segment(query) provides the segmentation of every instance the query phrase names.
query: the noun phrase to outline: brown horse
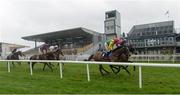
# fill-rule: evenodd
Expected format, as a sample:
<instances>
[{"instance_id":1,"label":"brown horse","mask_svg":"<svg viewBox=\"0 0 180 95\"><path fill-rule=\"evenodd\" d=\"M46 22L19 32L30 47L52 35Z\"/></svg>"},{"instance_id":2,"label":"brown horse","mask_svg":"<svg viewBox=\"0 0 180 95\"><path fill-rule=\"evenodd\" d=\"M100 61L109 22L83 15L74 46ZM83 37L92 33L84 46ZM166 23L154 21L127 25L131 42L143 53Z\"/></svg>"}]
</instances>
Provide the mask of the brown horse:
<instances>
[{"instance_id":1,"label":"brown horse","mask_svg":"<svg viewBox=\"0 0 180 95\"><path fill-rule=\"evenodd\" d=\"M49 52L45 54L34 55L30 57L30 60L60 60L60 55L64 56L63 51L62 53L61 49L58 49L58 50L51 52ZM53 65L51 63L47 62L40 62L44 64L43 71L45 69L46 65L52 70L50 71L53 71L52 67ZM32 62L32 68L34 68L35 63L38 63L36 62Z\"/></svg>"},{"instance_id":2,"label":"brown horse","mask_svg":"<svg viewBox=\"0 0 180 95\"><path fill-rule=\"evenodd\" d=\"M134 53L135 51L136 50L131 48L133 47L122 46L120 47L119 47L111 51L111 56L102 56L103 54L104 53L99 51L89 57L88 60L91 61L91 60L94 61L99 61L114 62L131 62L129 61L128 60L130 56L130 53ZM130 73L128 69L127 68L128 66L113 65L109 65L112 70L115 74L119 73L121 67L123 69L130 75ZM104 73L108 74L109 72L103 68L102 64L100 64L99 67L99 69L102 75L106 74ZM135 71L135 66L134 69ZM105 73L102 72L104 71Z\"/></svg>"},{"instance_id":3,"label":"brown horse","mask_svg":"<svg viewBox=\"0 0 180 95\"><path fill-rule=\"evenodd\" d=\"M20 57L25 56L21 51L18 51L13 53L9 55L8 55L6 59L9 60L19 60L19 56L22 56ZM16 62L20 65L21 65L21 62ZM14 62L12 62L13 66L15 66Z\"/></svg>"}]
</instances>

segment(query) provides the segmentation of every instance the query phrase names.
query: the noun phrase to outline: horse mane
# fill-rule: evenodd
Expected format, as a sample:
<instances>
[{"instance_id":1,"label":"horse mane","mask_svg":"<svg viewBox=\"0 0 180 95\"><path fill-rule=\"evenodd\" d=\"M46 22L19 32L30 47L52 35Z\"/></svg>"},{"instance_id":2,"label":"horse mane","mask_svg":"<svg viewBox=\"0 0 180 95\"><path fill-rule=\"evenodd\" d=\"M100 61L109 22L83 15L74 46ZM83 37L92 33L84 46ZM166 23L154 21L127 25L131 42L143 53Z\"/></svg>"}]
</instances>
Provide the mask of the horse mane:
<instances>
[{"instance_id":1,"label":"horse mane","mask_svg":"<svg viewBox=\"0 0 180 95\"><path fill-rule=\"evenodd\" d=\"M23 53L21 51L17 51L17 52L12 53L12 55L18 55Z\"/></svg>"},{"instance_id":2,"label":"horse mane","mask_svg":"<svg viewBox=\"0 0 180 95\"><path fill-rule=\"evenodd\" d=\"M54 52L60 52L60 53L63 57L64 55L62 51L62 49L58 49Z\"/></svg>"}]
</instances>

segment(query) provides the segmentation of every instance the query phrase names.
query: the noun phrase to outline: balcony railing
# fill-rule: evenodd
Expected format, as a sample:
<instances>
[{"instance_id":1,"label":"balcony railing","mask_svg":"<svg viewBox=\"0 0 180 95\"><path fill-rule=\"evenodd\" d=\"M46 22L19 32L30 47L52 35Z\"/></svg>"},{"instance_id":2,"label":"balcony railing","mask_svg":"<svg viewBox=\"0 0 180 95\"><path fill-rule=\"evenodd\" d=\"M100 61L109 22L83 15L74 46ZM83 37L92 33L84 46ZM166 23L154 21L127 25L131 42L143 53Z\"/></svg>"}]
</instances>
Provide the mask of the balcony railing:
<instances>
[{"instance_id":1,"label":"balcony railing","mask_svg":"<svg viewBox=\"0 0 180 95\"><path fill-rule=\"evenodd\" d=\"M141 46L137 46L137 45L133 47L138 48L151 47L158 47L167 46L180 46L180 42L179 41L178 45L176 44L178 43L170 43L172 44L168 43L170 44L164 44L154 45L150 45L146 46L148 45L144 46L145 45Z\"/></svg>"}]
</instances>

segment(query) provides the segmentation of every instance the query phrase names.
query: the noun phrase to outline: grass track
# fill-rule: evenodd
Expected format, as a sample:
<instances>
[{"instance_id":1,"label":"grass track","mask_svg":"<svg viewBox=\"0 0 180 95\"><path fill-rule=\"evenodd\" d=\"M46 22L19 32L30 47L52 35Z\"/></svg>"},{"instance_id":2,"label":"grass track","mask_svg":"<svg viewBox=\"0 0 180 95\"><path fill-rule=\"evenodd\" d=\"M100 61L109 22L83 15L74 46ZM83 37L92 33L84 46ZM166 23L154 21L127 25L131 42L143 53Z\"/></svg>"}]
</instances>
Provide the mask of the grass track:
<instances>
[{"instance_id":1,"label":"grass track","mask_svg":"<svg viewBox=\"0 0 180 95\"><path fill-rule=\"evenodd\" d=\"M5 63L0 63L0 93L6 94L10 94L14 93L19 94L26 94L24 93L31 94L35 93L38 94L45 94L43 93L52 94L60 93L65 94L95 94L93 93L99 94L103 94L136 93L180 93L180 68L161 68L143 67L142 72L143 70L143 88L139 90L138 83L138 69L134 72L132 71L132 67L129 68L132 74L130 77L125 71L121 71L120 74L116 75L112 74L105 76L101 76L98 70L98 65L90 65L90 70L91 80L89 83L87 80L86 69L86 65L82 64L65 64L64 72L63 75L63 79L60 79L58 66L55 65L54 70L52 73L47 67L45 71L42 71L42 69L43 65L41 64L36 65L34 70L33 71L33 76L30 76L29 70L29 66L27 64L23 64L20 66L16 65L16 67L12 67L11 69L11 73L7 73L7 68ZM107 65L105 66L108 70L109 69Z\"/></svg>"}]
</instances>

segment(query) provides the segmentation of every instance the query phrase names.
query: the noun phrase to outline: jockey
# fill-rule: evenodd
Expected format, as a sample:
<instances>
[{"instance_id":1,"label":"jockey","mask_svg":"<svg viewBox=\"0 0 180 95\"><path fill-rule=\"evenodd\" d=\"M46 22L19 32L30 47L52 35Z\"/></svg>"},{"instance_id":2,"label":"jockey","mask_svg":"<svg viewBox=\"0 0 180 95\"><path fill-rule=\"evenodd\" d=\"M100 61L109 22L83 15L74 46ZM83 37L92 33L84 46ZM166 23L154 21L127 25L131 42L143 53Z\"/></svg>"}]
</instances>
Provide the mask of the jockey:
<instances>
[{"instance_id":1,"label":"jockey","mask_svg":"<svg viewBox=\"0 0 180 95\"><path fill-rule=\"evenodd\" d=\"M114 41L115 40L111 39L106 42L105 43L105 47L106 51L110 51L113 50L114 45Z\"/></svg>"},{"instance_id":2,"label":"jockey","mask_svg":"<svg viewBox=\"0 0 180 95\"><path fill-rule=\"evenodd\" d=\"M112 39L111 39L106 42L105 43L105 48L107 52L108 53L104 54L110 56L111 51L116 48L122 46L124 44L124 40L121 38L114 38ZM116 47L115 48L115 46L116 46Z\"/></svg>"},{"instance_id":3,"label":"jockey","mask_svg":"<svg viewBox=\"0 0 180 95\"><path fill-rule=\"evenodd\" d=\"M49 49L51 52L53 51L55 47L54 46L50 46Z\"/></svg>"},{"instance_id":4,"label":"jockey","mask_svg":"<svg viewBox=\"0 0 180 95\"><path fill-rule=\"evenodd\" d=\"M57 44L56 46L55 44L53 51L55 52L59 49Z\"/></svg>"},{"instance_id":5,"label":"jockey","mask_svg":"<svg viewBox=\"0 0 180 95\"><path fill-rule=\"evenodd\" d=\"M116 48L119 47L124 44L124 40L121 38L115 38L113 39L114 41L115 46L116 44Z\"/></svg>"},{"instance_id":6,"label":"jockey","mask_svg":"<svg viewBox=\"0 0 180 95\"><path fill-rule=\"evenodd\" d=\"M46 54L49 50L50 45L46 43L43 45L41 46L43 47L40 47L41 52L44 54Z\"/></svg>"},{"instance_id":7,"label":"jockey","mask_svg":"<svg viewBox=\"0 0 180 95\"><path fill-rule=\"evenodd\" d=\"M115 40L111 39L106 42L105 43L105 48L106 52L104 52L103 56L107 56L106 57L110 56L110 54L114 47L114 41Z\"/></svg>"}]
</instances>

